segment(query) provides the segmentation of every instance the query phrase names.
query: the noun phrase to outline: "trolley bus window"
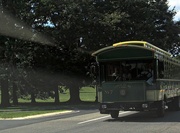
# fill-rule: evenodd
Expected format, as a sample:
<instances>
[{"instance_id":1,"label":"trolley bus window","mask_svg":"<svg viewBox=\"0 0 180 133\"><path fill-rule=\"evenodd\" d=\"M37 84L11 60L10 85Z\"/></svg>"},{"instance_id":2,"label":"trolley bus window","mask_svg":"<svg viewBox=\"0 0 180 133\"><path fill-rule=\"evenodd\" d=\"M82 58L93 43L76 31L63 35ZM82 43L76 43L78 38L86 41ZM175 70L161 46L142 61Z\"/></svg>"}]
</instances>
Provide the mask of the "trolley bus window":
<instances>
[{"instance_id":1,"label":"trolley bus window","mask_svg":"<svg viewBox=\"0 0 180 133\"><path fill-rule=\"evenodd\" d=\"M103 65L103 69L101 69L101 80L102 78L105 81L119 81L136 80L147 80L151 77L153 77L154 73L153 60L133 60L131 61L126 61L112 62L108 62ZM104 76L104 79L103 78Z\"/></svg>"},{"instance_id":2,"label":"trolley bus window","mask_svg":"<svg viewBox=\"0 0 180 133\"><path fill-rule=\"evenodd\" d=\"M164 65L163 61L158 61L158 76L159 78L163 78L164 76Z\"/></svg>"}]
</instances>

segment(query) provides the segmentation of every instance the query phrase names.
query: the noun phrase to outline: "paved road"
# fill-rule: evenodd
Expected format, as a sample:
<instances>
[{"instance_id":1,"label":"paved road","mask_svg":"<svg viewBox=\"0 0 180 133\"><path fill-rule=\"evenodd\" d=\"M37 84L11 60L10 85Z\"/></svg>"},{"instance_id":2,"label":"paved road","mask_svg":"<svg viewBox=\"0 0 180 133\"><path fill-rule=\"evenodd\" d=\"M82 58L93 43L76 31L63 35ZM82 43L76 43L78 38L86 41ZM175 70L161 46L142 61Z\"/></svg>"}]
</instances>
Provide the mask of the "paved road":
<instances>
[{"instance_id":1,"label":"paved road","mask_svg":"<svg viewBox=\"0 0 180 133\"><path fill-rule=\"evenodd\" d=\"M167 112L165 117L163 118L157 118L154 112L120 112L119 118L117 119L112 119L109 115L105 115L99 114L98 110L81 110L79 111L75 111L71 113L60 115L53 116L42 118L31 119L23 120L1 120L0 123L0 133L10 133L14 132L19 133L42 133L40 132L47 133L111 133L109 132L116 133L180 133L180 111L176 112Z\"/></svg>"}]
</instances>

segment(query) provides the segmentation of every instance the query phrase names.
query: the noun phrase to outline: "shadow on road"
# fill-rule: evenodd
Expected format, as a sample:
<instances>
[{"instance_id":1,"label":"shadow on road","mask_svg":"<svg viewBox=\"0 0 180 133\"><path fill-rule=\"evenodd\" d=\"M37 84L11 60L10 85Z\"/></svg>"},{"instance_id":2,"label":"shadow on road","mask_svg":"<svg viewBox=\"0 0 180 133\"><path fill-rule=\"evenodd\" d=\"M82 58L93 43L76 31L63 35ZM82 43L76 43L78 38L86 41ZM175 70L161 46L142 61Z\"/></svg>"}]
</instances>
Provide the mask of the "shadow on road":
<instances>
[{"instance_id":1,"label":"shadow on road","mask_svg":"<svg viewBox=\"0 0 180 133\"><path fill-rule=\"evenodd\" d=\"M110 119L103 121L106 122L180 122L180 111L173 112L167 111L164 117L157 117L156 113L154 112L139 112L128 115L125 115L121 116L121 115L116 119Z\"/></svg>"}]
</instances>

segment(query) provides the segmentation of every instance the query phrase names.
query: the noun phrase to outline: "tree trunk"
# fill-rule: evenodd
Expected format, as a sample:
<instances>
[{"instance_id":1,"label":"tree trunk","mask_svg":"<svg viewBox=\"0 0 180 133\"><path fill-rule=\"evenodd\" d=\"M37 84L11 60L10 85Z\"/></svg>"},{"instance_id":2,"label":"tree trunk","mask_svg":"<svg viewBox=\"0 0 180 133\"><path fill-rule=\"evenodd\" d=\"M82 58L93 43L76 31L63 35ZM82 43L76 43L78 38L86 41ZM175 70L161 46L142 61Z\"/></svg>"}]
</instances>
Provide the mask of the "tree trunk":
<instances>
[{"instance_id":1,"label":"tree trunk","mask_svg":"<svg viewBox=\"0 0 180 133\"><path fill-rule=\"evenodd\" d=\"M79 87L73 87L69 89L70 91L70 98L69 102L72 103L76 104L81 102L79 92Z\"/></svg>"},{"instance_id":2,"label":"tree trunk","mask_svg":"<svg viewBox=\"0 0 180 133\"><path fill-rule=\"evenodd\" d=\"M8 81L8 80L7 76L5 79L1 79L1 105L4 107L10 106L9 97Z\"/></svg>"},{"instance_id":3,"label":"tree trunk","mask_svg":"<svg viewBox=\"0 0 180 133\"><path fill-rule=\"evenodd\" d=\"M54 90L55 94L55 103L59 103L60 102L59 98L59 94L58 87L57 85Z\"/></svg>"},{"instance_id":4,"label":"tree trunk","mask_svg":"<svg viewBox=\"0 0 180 133\"><path fill-rule=\"evenodd\" d=\"M15 82L13 82L13 103L14 105L18 105L18 101L17 92L17 86Z\"/></svg>"},{"instance_id":5,"label":"tree trunk","mask_svg":"<svg viewBox=\"0 0 180 133\"><path fill-rule=\"evenodd\" d=\"M31 96L31 102L32 104L36 103L35 96L35 94L33 90L32 89Z\"/></svg>"},{"instance_id":6,"label":"tree trunk","mask_svg":"<svg viewBox=\"0 0 180 133\"><path fill-rule=\"evenodd\" d=\"M98 102L98 94L97 85L94 85L94 87L96 91L95 102Z\"/></svg>"}]
</instances>

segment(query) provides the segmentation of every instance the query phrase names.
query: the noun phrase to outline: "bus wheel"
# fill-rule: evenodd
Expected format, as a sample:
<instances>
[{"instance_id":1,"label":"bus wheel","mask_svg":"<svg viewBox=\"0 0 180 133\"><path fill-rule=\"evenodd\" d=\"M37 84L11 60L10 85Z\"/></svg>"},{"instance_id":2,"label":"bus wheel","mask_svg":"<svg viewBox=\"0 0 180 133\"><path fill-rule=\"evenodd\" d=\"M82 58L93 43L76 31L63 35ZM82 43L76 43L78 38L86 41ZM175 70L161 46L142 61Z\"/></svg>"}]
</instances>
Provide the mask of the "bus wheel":
<instances>
[{"instance_id":1,"label":"bus wheel","mask_svg":"<svg viewBox=\"0 0 180 133\"><path fill-rule=\"evenodd\" d=\"M164 100L158 102L157 115L159 117L164 117L165 113L165 104L166 104Z\"/></svg>"},{"instance_id":2,"label":"bus wheel","mask_svg":"<svg viewBox=\"0 0 180 133\"><path fill-rule=\"evenodd\" d=\"M118 118L119 114L119 111L117 110L113 110L115 111L111 111L111 117L114 118Z\"/></svg>"},{"instance_id":3,"label":"bus wheel","mask_svg":"<svg viewBox=\"0 0 180 133\"><path fill-rule=\"evenodd\" d=\"M175 101L174 100L175 105L175 109L176 111L180 110L180 96L178 96L174 99Z\"/></svg>"}]
</instances>

